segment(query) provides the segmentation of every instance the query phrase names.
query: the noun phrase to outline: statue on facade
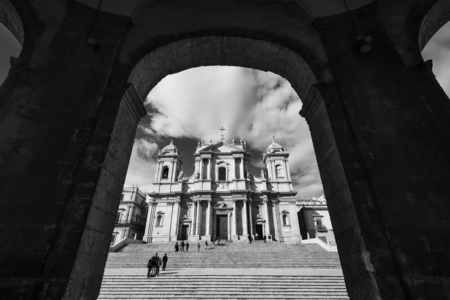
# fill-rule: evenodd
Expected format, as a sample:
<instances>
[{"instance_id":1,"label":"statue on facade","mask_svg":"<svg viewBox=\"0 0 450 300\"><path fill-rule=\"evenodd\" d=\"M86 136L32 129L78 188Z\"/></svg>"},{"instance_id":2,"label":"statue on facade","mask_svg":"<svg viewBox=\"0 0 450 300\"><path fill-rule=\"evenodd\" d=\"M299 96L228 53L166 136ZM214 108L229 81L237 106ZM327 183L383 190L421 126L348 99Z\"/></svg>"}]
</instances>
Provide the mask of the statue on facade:
<instances>
[{"instance_id":1,"label":"statue on facade","mask_svg":"<svg viewBox=\"0 0 450 300\"><path fill-rule=\"evenodd\" d=\"M261 169L261 179L267 179L265 177L265 173L263 169Z\"/></svg>"},{"instance_id":2,"label":"statue on facade","mask_svg":"<svg viewBox=\"0 0 450 300\"><path fill-rule=\"evenodd\" d=\"M200 176L199 172L196 172L195 177L195 179L199 179L200 177Z\"/></svg>"},{"instance_id":3,"label":"statue on facade","mask_svg":"<svg viewBox=\"0 0 450 300\"><path fill-rule=\"evenodd\" d=\"M178 179L179 181L183 179L184 175L184 173L182 170L179 174Z\"/></svg>"}]
</instances>

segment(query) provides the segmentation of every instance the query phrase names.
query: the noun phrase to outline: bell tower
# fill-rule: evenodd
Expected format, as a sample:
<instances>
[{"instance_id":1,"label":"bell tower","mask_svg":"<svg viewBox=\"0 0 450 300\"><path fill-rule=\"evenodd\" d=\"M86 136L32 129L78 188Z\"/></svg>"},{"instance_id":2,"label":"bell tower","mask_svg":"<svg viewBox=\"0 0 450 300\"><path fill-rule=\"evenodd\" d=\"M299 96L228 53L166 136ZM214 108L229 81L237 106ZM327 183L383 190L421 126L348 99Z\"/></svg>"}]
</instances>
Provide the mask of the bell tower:
<instances>
[{"instance_id":1,"label":"bell tower","mask_svg":"<svg viewBox=\"0 0 450 300\"><path fill-rule=\"evenodd\" d=\"M154 182L177 182L181 167L182 163L182 157L180 153L179 155L178 148L173 144L173 140L171 140L170 144L165 147L161 150L159 152L157 156L157 166L155 174L155 178Z\"/></svg>"},{"instance_id":2,"label":"bell tower","mask_svg":"<svg viewBox=\"0 0 450 300\"><path fill-rule=\"evenodd\" d=\"M273 136L272 142L267 149L263 157L263 161L265 165L267 171L268 181L275 187L274 183L278 183L276 185L278 191L289 191L293 190L292 182L290 172L288 161L289 154L284 147L275 142L275 138Z\"/></svg>"}]
</instances>

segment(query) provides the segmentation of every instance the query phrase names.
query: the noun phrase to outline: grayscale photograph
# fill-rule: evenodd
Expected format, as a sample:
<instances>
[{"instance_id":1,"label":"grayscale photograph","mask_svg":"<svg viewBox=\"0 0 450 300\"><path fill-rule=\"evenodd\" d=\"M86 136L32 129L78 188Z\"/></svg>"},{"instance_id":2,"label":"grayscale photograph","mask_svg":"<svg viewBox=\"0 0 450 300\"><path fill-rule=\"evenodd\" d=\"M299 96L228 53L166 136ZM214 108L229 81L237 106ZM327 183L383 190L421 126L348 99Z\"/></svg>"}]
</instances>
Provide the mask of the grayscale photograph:
<instances>
[{"instance_id":1,"label":"grayscale photograph","mask_svg":"<svg viewBox=\"0 0 450 300\"><path fill-rule=\"evenodd\" d=\"M450 300L450 0L0 0L0 300L270 299L341 300Z\"/></svg>"}]
</instances>

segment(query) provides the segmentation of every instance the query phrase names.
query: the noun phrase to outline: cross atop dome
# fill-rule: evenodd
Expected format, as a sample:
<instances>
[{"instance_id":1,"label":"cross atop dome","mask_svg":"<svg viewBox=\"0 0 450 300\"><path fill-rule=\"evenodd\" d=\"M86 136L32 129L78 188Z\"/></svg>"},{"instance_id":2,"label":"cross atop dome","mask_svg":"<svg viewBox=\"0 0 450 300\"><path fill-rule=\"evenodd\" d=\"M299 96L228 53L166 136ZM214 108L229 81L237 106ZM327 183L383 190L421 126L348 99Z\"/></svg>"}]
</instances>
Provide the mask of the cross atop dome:
<instances>
[{"instance_id":1,"label":"cross atop dome","mask_svg":"<svg viewBox=\"0 0 450 300\"><path fill-rule=\"evenodd\" d=\"M221 141L224 141L224 134L225 128L224 130L223 125L219 130L221 131L220 138Z\"/></svg>"}]
</instances>

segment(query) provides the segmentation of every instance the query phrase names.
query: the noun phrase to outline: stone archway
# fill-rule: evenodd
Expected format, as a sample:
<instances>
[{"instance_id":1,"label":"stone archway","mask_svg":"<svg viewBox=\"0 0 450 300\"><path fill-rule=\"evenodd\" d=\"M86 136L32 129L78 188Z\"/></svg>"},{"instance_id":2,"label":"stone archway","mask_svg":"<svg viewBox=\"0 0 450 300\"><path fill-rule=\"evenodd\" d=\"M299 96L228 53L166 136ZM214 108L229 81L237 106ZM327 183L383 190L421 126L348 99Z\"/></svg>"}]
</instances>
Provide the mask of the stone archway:
<instances>
[{"instance_id":1,"label":"stone archway","mask_svg":"<svg viewBox=\"0 0 450 300\"><path fill-rule=\"evenodd\" d=\"M432 73L422 66L417 38L421 20L435 1L378 1L378 5L362 5L371 1L364 1L351 11L312 19L293 1L217 1L218 7L211 1L155 1L146 6L132 24L126 16L101 13L73 1L34 2L15 0L16 7L22 17L25 34L24 50L7 79L9 84L0 88L1 107L0 134L2 174L0 196L4 218L0 218L2 235L1 277L9 279L0 292L7 298L95 298L98 294L128 159L137 122L144 113L142 99L152 86L166 75L196 66L217 64L242 66L275 72L288 79L304 102L302 114L308 121L327 198L349 295L356 299L381 299L440 298L449 290L448 271L449 259L445 253L450 211L449 168L450 163L449 112L438 89L430 80ZM357 35L360 31L373 37L369 53L359 51ZM249 19L244 16L249 10L258 12ZM196 18L206 12L213 17L207 19ZM309 77L308 64L318 77ZM207 9L197 3L209 3ZM94 23L96 32L89 31ZM230 4L232 8L221 13Z\"/></svg>"}]
</instances>

